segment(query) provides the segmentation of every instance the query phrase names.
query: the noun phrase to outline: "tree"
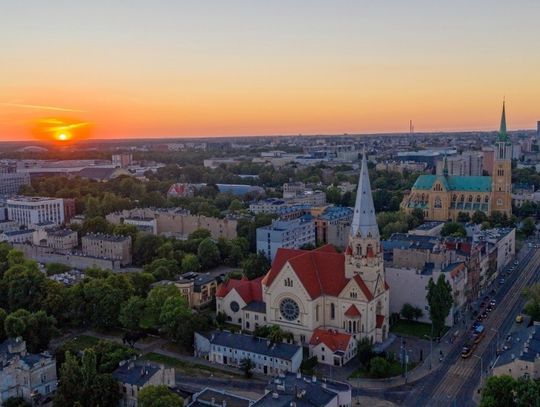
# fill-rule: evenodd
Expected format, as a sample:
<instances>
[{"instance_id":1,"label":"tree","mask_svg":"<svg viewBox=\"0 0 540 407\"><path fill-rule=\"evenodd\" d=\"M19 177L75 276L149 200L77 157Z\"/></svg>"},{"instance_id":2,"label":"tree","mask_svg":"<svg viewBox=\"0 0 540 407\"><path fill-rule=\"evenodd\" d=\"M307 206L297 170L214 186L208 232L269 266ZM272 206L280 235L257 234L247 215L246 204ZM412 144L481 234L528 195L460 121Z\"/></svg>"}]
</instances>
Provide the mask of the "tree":
<instances>
[{"instance_id":1,"label":"tree","mask_svg":"<svg viewBox=\"0 0 540 407\"><path fill-rule=\"evenodd\" d=\"M246 275L249 280L254 279L263 275L267 273L270 267L270 263L264 254L260 253L255 254L250 254L242 263L242 268L244 275Z\"/></svg>"},{"instance_id":2,"label":"tree","mask_svg":"<svg viewBox=\"0 0 540 407\"><path fill-rule=\"evenodd\" d=\"M143 269L145 273L148 273L153 275L157 281L164 280L170 280L174 278L180 271L177 261L173 259L163 258L159 258L154 260L149 264L145 265Z\"/></svg>"},{"instance_id":3,"label":"tree","mask_svg":"<svg viewBox=\"0 0 540 407\"><path fill-rule=\"evenodd\" d=\"M240 367L244 374L245 378L251 378L252 376L253 363L250 358L245 358L241 360L241 364Z\"/></svg>"},{"instance_id":4,"label":"tree","mask_svg":"<svg viewBox=\"0 0 540 407\"><path fill-rule=\"evenodd\" d=\"M216 244L211 238L204 238L199 245L197 254L200 263L203 270L207 270L212 268L218 265L220 261L220 255L219 250Z\"/></svg>"},{"instance_id":5,"label":"tree","mask_svg":"<svg viewBox=\"0 0 540 407\"><path fill-rule=\"evenodd\" d=\"M527 237L533 235L536 230L536 226L535 221L532 217L528 217L523 220L521 228L521 232Z\"/></svg>"},{"instance_id":6,"label":"tree","mask_svg":"<svg viewBox=\"0 0 540 407\"><path fill-rule=\"evenodd\" d=\"M148 317L152 326L157 327L159 324L160 317L163 306L167 299L171 297L179 297L182 295L176 286L172 285L159 285L150 290L146 299L146 314Z\"/></svg>"},{"instance_id":7,"label":"tree","mask_svg":"<svg viewBox=\"0 0 540 407\"><path fill-rule=\"evenodd\" d=\"M5 322L7 315L6 311L2 308L0 308L0 343L4 341L6 339Z\"/></svg>"},{"instance_id":8,"label":"tree","mask_svg":"<svg viewBox=\"0 0 540 407\"><path fill-rule=\"evenodd\" d=\"M203 240L211 237L211 234L209 230L202 228L200 228L188 235L188 240Z\"/></svg>"},{"instance_id":9,"label":"tree","mask_svg":"<svg viewBox=\"0 0 540 407\"><path fill-rule=\"evenodd\" d=\"M9 398L2 403L3 407L32 407L32 405L24 400L22 397L11 397Z\"/></svg>"},{"instance_id":10,"label":"tree","mask_svg":"<svg viewBox=\"0 0 540 407\"><path fill-rule=\"evenodd\" d=\"M516 386L516 380L507 375L503 375L499 376L492 376L487 379L485 386L482 392L482 396L480 404L480 407L512 407L516 406L514 393Z\"/></svg>"},{"instance_id":11,"label":"tree","mask_svg":"<svg viewBox=\"0 0 540 407\"><path fill-rule=\"evenodd\" d=\"M22 316L11 314L6 317L4 324L4 328L6 336L13 338L22 337L26 330L26 320Z\"/></svg>"},{"instance_id":12,"label":"tree","mask_svg":"<svg viewBox=\"0 0 540 407\"><path fill-rule=\"evenodd\" d=\"M475 211L472 216L471 219L472 222L476 224L481 224L488 221L488 217L484 212L480 211Z\"/></svg>"},{"instance_id":13,"label":"tree","mask_svg":"<svg viewBox=\"0 0 540 407\"><path fill-rule=\"evenodd\" d=\"M134 273L129 273L128 276L130 278L134 291L134 295L141 297L146 297L146 296L150 290L151 286L156 280L152 274L143 272L138 272Z\"/></svg>"},{"instance_id":14,"label":"tree","mask_svg":"<svg viewBox=\"0 0 540 407\"><path fill-rule=\"evenodd\" d=\"M402 317L410 321L410 320L414 319L415 311L414 312L415 307L412 305L408 303L404 303L402 307L400 313Z\"/></svg>"},{"instance_id":15,"label":"tree","mask_svg":"<svg viewBox=\"0 0 540 407\"><path fill-rule=\"evenodd\" d=\"M369 368L370 362L374 355L373 346L368 338L363 338L358 341L357 348L357 356L359 361L366 369Z\"/></svg>"},{"instance_id":16,"label":"tree","mask_svg":"<svg viewBox=\"0 0 540 407\"><path fill-rule=\"evenodd\" d=\"M182 260L181 265L181 269L182 273L194 272L198 272L200 269L199 259L193 254L189 253L187 254L186 254Z\"/></svg>"},{"instance_id":17,"label":"tree","mask_svg":"<svg viewBox=\"0 0 540 407\"><path fill-rule=\"evenodd\" d=\"M191 310L187 301L184 296L170 296L163 304L159 318L160 325L168 334L174 340L179 326L185 323L191 316Z\"/></svg>"},{"instance_id":18,"label":"tree","mask_svg":"<svg viewBox=\"0 0 540 407\"><path fill-rule=\"evenodd\" d=\"M80 362L71 352L66 352L66 356L65 361L60 368L60 378L54 401L54 405L63 406L79 406L83 407L106 406L116 406L120 398L118 383L114 380L110 374L98 373L96 354L92 349L86 349Z\"/></svg>"},{"instance_id":19,"label":"tree","mask_svg":"<svg viewBox=\"0 0 540 407\"><path fill-rule=\"evenodd\" d=\"M459 213L458 211L457 221L460 222L468 222L471 220L470 217L469 213L460 211Z\"/></svg>"},{"instance_id":20,"label":"tree","mask_svg":"<svg viewBox=\"0 0 540 407\"><path fill-rule=\"evenodd\" d=\"M464 226L459 223L455 222L447 222L443 227L441 231L441 236L463 237L466 237L466 231L464 227Z\"/></svg>"},{"instance_id":21,"label":"tree","mask_svg":"<svg viewBox=\"0 0 540 407\"><path fill-rule=\"evenodd\" d=\"M173 392L165 385L149 385L151 386L146 386L139 392L138 399L138 403L139 407L183 407L183 402L182 398Z\"/></svg>"},{"instance_id":22,"label":"tree","mask_svg":"<svg viewBox=\"0 0 540 407\"><path fill-rule=\"evenodd\" d=\"M431 321L432 321L434 330L439 337L445 325L445 318L448 316L453 304L452 289L450 285L442 273L438 278L436 284L431 277L428 283L427 301L429 306L429 313Z\"/></svg>"},{"instance_id":23,"label":"tree","mask_svg":"<svg viewBox=\"0 0 540 407\"><path fill-rule=\"evenodd\" d=\"M390 371L390 365L388 361L384 358L379 356L377 356L371 359L370 365L370 369L369 371L371 376L378 378L382 378L387 377Z\"/></svg>"},{"instance_id":24,"label":"tree","mask_svg":"<svg viewBox=\"0 0 540 407\"><path fill-rule=\"evenodd\" d=\"M127 302L123 304L120 311L119 320L123 327L131 331L137 330L140 325L140 321L144 313L145 307L145 301L143 298L136 296L131 296Z\"/></svg>"},{"instance_id":25,"label":"tree","mask_svg":"<svg viewBox=\"0 0 540 407\"><path fill-rule=\"evenodd\" d=\"M524 312L528 315L535 321L540 321L540 284L535 284L531 286L524 289L524 293L525 297L526 297L527 301L524 308Z\"/></svg>"},{"instance_id":26,"label":"tree","mask_svg":"<svg viewBox=\"0 0 540 407\"><path fill-rule=\"evenodd\" d=\"M239 211L243 209L243 205L241 201L237 199L233 199L235 200L232 200L228 208L229 211L234 212Z\"/></svg>"}]
</instances>

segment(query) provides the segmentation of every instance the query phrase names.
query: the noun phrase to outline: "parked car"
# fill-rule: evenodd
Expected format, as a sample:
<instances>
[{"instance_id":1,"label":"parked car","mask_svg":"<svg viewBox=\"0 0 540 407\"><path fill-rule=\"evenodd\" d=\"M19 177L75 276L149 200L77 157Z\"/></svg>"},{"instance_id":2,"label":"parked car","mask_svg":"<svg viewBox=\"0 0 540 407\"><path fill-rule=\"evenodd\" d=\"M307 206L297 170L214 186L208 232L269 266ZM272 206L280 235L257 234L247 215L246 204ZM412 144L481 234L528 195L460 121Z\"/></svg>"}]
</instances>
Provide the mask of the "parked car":
<instances>
[{"instance_id":1,"label":"parked car","mask_svg":"<svg viewBox=\"0 0 540 407\"><path fill-rule=\"evenodd\" d=\"M523 316L520 314L518 314L515 319L516 323L522 323L523 321Z\"/></svg>"}]
</instances>

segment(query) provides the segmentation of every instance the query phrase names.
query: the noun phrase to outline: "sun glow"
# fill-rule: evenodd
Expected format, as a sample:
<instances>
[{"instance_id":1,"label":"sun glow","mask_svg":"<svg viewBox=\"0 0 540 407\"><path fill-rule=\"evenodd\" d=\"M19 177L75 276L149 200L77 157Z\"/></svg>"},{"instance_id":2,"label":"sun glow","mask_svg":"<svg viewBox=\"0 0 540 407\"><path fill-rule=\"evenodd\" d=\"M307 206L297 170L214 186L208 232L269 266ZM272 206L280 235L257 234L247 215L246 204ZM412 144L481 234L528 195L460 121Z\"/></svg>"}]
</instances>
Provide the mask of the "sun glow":
<instances>
[{"instance_id":1,"label":"sun glow","mask_svg":"<svg viewBox=\"0 0 540 407\"><path fill-rule=\"evenodd\" d=\"M34 124L33 132L35 137L41 140L46 141L61 142L59 143L75 142L82 139L89 138L91 127L90 123L71 119L47 118L37 120Z\"/></svg>"}]
</instances>

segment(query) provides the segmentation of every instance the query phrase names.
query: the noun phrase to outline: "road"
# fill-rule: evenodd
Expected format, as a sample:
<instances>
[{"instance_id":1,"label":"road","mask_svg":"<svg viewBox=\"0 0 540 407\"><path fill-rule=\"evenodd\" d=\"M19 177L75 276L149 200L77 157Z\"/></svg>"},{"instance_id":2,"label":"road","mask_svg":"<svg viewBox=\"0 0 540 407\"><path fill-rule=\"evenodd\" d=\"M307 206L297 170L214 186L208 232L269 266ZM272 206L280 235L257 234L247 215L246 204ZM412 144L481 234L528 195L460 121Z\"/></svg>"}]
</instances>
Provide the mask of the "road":
<instances>
[{"instance_id":1,"label":"road","mask_svg":"<svg viewBox=\"0 0 540 407\"><path fill-rule=\"evenodd\" d=\"M522 293L525 287L538 281L540 276L538 272L540 265L540 249L532 248L525 256L517 267L511 274L504 285L495 296L498 305L484 322L486 334L474 351L474 355L467 359L461 359L461 350L465 340L465 335L455 343L437 370L417 383L402 404L408 406L428 406L432 407L455 406L463 407L474 406L473 394L480 382L480 370L482 364L484 377L489 365L494 360L498 337L505 338L513 323L516 314L520 312L525 302Z\"/></svg>"}]
</instances>

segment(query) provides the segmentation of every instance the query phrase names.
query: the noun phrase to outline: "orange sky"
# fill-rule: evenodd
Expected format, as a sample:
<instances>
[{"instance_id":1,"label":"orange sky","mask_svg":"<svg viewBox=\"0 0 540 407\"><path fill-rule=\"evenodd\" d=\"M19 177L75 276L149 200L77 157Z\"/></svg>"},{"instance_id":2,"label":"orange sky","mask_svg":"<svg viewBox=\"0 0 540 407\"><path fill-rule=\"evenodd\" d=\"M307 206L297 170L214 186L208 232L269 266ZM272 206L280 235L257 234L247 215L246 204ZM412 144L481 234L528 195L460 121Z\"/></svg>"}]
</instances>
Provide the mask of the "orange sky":
<instances>
[{"instance_id":1,"label":"orange sky","mask_svg":"<svg viewBox=\"0 0 540 407\"><path fill-rule=\"evenodd\" d=\"M518 5L496 0L475 2L474 6L463 0L444 6L421 0L380 5L364 2L282 1L268 4L245 1L213 2L136 1L111 5L104 1L47 4L29 0L35 7L9 2L0 14L0 140L32 139L36 121L45 118L60 118L72 123L92 123L85 132L96 138L386 132L408 131L409 118L414 120L416 131L497 129L502 98L506 97L509 129L533 128L540 119L540 54L538 50L540 3L528 0Z\"/></svg>"}]
</instances>

